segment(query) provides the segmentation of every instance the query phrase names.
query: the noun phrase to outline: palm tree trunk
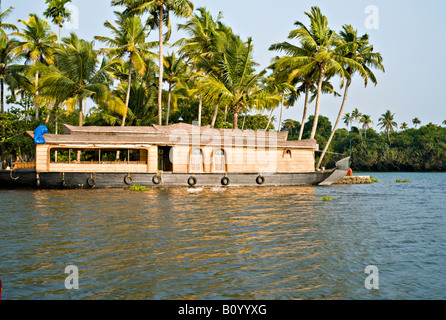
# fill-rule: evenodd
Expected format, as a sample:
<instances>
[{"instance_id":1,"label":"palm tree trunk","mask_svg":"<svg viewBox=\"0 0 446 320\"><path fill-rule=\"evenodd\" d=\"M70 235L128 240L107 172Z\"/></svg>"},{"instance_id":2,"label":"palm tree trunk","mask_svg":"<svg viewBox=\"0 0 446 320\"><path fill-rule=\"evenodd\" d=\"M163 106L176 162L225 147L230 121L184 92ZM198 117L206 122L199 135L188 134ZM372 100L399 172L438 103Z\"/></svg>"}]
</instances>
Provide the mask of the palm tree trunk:
<instances>
[{"instance_id":1,"label":"palm tree trunk","mask_svg":"<svg viewBox=\"0 0 446 320\"><path fill-rule=\"evenodd\" d=\"M47 115L45 121L45 123L46 125L49 121L51 112L55 104L55 101L54 103L50 103L49 107L49 111Z\"/></svg>"},{"instance_id":2,"label":"palm tree trunk","mask_svg":"<svg viewBox=\"0 0 446 320\"><path fill-rule=\"evenodd\" d=\"M127 94L126 92L125 111L122 120L121 127L125 126L125 123L128 110L130 94L131 90L132 72L132 68L133 52L130 53L129 62L128 83Z\"/></svg>"},{"instance_id":3,"label":"palm tree trunk","mask_svg":"<svg viewBox=\"0 0 446 320\"><path fill-rule=\"evenodd\" d=\"M225 107L225 113L224 122L226 123L227 120L228 106L227 104Z\"/></svg>"},{"instance_id":4,"label":"palm tree trunk","mask_svg":"<svg viewBox=\"0 0 446 320\"><path fill-rule=\"evenodd\" d=\"M162 126L162 96L163 74L163 5L160 5L159 10L159 78L158 99L158 124Z\"/></svg>"},{"instance_id":5,"label":"palm tree trunk","mask_svg":"<svg viewBox=\"0 0 446 320\"><path fill-rule=\"evenodd\" d=\"M302 140L302 138L304 130L305 123L307 110L309 97L309 86L306 86L305 97L303 113L302 121L300 129L299 136L298 140Z\"/></svg>"},{"instance_id":6,"label":"palm tree trunk","mask_svg":"<svg viewBox=\"0 0 446 320\"><path fill-rule=\"evenodd\" d=\"M267 126L266 125L265 131L268 131L268 129L271 123L273 115L273 113L275 109L276 108L272 108L268 121Z\"/></svg>"},{"instance_id":7,"label":"palm tree trunk","mask_svg":"<svg viewBox=\"0 0 446 320\"><path fill-rule=\"evenodd\" d=\"M202 99L200 99L199 102L198 118L198 126L201 126L202 109Z\"/></svg>"},{"instance_id":8,"label":"palm tree trunk","mask_svg":"<svg viewBox=\"0 0 446 320\"><path fill-rule=\"evenodd\" d=\"M4 111L4 80L2 79L0 79L1 93L1 112L3 115ZM1 146L0 152L1 152L0 156L0 160L4 160L6 156L5 151L5 146L3 143ZM6 130L5 126L2 126L2 133L3 137L6 137ZM1 164L0 167L2 167ZM5 169L4 167L3 169Z\"/></svg>"},{"instance_id":9,"label":"palm tree trunk","mask_svg":"<svg viewBox=\"0 0 446 320\"><path fill-rule=\"evenodd\" d=\"M246 113L245 113L243 118L242 129L243 131L244 129L246 118Z\"/></svg>"},{"instance_id":10,"label":"palm tree trunk","mask_svg":"<svg viewBox=\"0 0 446 320\"><path fill-rule=\"evenodd\" d=\"M217 103L216 106L214 110L213 119L212 118L211 128L214 128L218 114L219 106Z\"/></svg>"},{"instance_id":11,"label":"palm tree trunk","mask_svg":"<svg viewBox=\"0 0 446 320\"><path fill-rule=\"evenodd\" d=\"M169 122L170 113L171 97L172 86L169 82L168 100L167 102L167 106L166 123L165 121L166 125L167 126Z\"/></svg>"},{"instance_id":12,"label":"palm tree trunk","mask_svg":"<svg viewBox=\"0 0 446 320\"><path fill-rule=\"evenodd\" d=\"M315 170L319 169L323 159L334 136L335 133L342 116L344 107L347 99L348 90L351 82L352 81L348 80L345 88L343 100L339 111L337 119L330 136L326 144L318 162Z\"/></svg>"},{"instance_id":13,"label":"palm tree trunk","mask_svg":"<svg viewBox=\"0 0 446 320\"><path fill-rule=\"evenodd\" d=\"M1 113L3 114L5 112L4 107L4 80L2 79L0 79L1 93Z\"/></svg>"},{"instance_id":14,"label":"palm tree trunk","mask_svg":"<svg viewBox=\"0 0 446 320\"><path fill-rule=\"evenodd\" d=\"M234 111L233 114L234 114L233 121L233 129L237 129L238 123L238 112L236 110L232 110Z\"/></svg>"},{"instance_id":15,"label":"palm tree trunk","mask_svg":"<svg viewBox=\"0 0 446 320\"><path fill-rule=\"evenodd\" d=\"M38 120L39 118L39 107L37 101L37 97L38 93L37 88L38 90L38 82L39 74L40 73L36 72L35 77L35 89L36 89L34 101L35 107L35 119Z\"/></svg>"},{"instance_id":16,"label":"palm tree trunk","mask_svg":"<svg viewBox=\"0 0 446 320\"><path fill-rule=\"evenodd\" d=\"M283 114L284 100L284 94L282 94L281 106L280 117L277 131L278 133L281 129L281 126L283 118Z\"/></svg>"},{"instance_id":17,"label":"palm tree trunk","mask_svg":"<svg viewBox=\"0 0 446 320\"><path fill-rule=\"evenodd\" d=\"M82 99L79 99L79 127L82 127L83 125L83 106Z\"/></svg>"},{"instance_id":18,"label":"palm tree trunk","mask_svg":"<svg viewBox=\"0 0 446 320\"><path fill-rule=\"evenodd\" d=\"M320 68L320 74L318 82L317 92L317 96L316 101L314 118L313 125L310 137L310 139L314 139L316 133L318 122L319 113L321 96L322 92L322 85L324 73L325 66L323 64Z\"/></svg>"}]
</instances>

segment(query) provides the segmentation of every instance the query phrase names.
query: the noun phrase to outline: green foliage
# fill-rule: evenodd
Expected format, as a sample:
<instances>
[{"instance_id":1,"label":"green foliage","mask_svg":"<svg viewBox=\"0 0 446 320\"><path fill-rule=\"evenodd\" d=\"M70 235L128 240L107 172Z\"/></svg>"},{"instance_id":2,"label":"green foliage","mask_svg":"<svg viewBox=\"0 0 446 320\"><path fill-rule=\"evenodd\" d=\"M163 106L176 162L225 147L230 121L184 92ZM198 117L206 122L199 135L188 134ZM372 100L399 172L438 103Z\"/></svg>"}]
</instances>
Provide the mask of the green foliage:
<instances>
[{"instance_id":1,"label":"green foliage","mask_svg":"<svg viewBox=\"0 0 446 320\"><path fill-rule=\"evenodd\" d=\"M321 199L321 201L332 201L332 198L328 196L323 196Z\"/></svg>"},{"instance_id":2,"label":"green foliage","mask_svg":"<svg viewBox=\"0 0 446 320\"><path fill-rule=\"evenodd\" d=\"M411 181L407 179L402 180L398 179L396 179L396 183L410 183Z\"/></svg>"},{"instance_id":3,"label":"green foliage","mask_svg":"<svg viewBox=\"0 0 446 320\"><path fill-rule=\"evenodd\" d=\"M390 146L387 132L377 132L373 129L367 129L367 135L361 137L359 131L353 128L351 135L352 143L352 153L351 166L354 171L403 172L446 171L446 128L431 124L415 129L412 128L398 132L394 132L390 137ZM339 153L345 156L349 156L349 134L347 130L343 129L338 129L330 147L334 152ZM323 166L329 167L334 165L335 161L341 157L338 155L329 159L324 159Z\"/></svg>"},{"instance_id":4,"label":"green foliage","mask_svg":"<svg viewBox=\"0 0 446 320\"><path fill-rule=\"evenodd\" d=\"M129 187L131 188L128 188L132 191L148 191L152 189L149 187L141 186L140 184L136 184Z\"/></svg>"}]
</instances>

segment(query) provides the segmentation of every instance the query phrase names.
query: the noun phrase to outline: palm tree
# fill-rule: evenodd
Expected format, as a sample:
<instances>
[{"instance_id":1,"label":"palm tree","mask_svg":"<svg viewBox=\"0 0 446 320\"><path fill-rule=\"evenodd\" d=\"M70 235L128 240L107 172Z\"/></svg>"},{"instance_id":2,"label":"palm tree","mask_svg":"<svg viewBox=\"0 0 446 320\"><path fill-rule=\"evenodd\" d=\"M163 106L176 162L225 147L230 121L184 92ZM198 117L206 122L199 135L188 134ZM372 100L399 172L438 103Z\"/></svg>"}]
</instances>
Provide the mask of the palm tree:
<instances>
[{"instance_id":1,"label":"palm tree","mask_svg":"<svg viewBox=\"0 0 446 320\"><path fill-rule=\"evenodd\" d=\"M406 122L403 122L400 127L401 130L405 130L408 129L408 126Z\"/></svg>"},{"instance_id":2,"label":"palm tree","mask_svg":"<svg viewBox=\"0 0 446 320\"><path fill-rule=\"evenodd\" d=\"M357 122L358 124L358 128L359 126L360 120L362 116L362 114L363 113L359 112L358 108L356 108L352 111L351 115L352 119L353 122Z\"/></svg>"},{"instance_id":3,"label":"palm tree","mask_svg":"<svg viewBox=\"0 0 446 320\"><path fill-rule=\"evenodd\" d=\"M289 67L295 69L290 73L290 77L305 76L312 74L316 69L317 73L317 91L313 126L311 132L310 139L314 139L316 132L318 121L324 76L338 74L345 78L345 70L340 62L344 64L355 63L338 55L333 49L335 44L336 36L335 32L329 28L327 18L323 15L318 7L312 7L310 13L304 13L310 18L310 27L309 29L302 23L298 21L294 23L298 28L290 32L289 39L298 38L301 42L301 47L291 46L285 43L274 45L269 49L276 50L283 50L287 53L291 54L291 56L281 58L277 62L277 68Z\"/></svg>"},{"instance_id":4,"label":"palm tree","mask_svg":"<svg viewBox=\"0 0 446 320\"><path fill-rule=\"evenodd\" d=\"M112 24L108 21L104 22L104 26L109 29L114 36L114 38L99 36L95 36L95 39L103 43L107 44L110 48L101 49L100 52L108 54L109 57L113 57L122 58L128 55L127 93L125 100L125 108L128 109L129 104L133 66L139 74L144 74L146 71L146 66L144 62L144 56L155 55L148 50L156 45L153 42L145 43L147 26L142 24L140 17L134 16L126 18L122 13L115 11L117 27ZM127 112L125 111L122 119L121 126L125 126Z\"/></svg>"},{"instance_id":5,"label":"palm tree","mask_svg":"<svg viewBox=\"0 0 446 320\"><path fill-rule=\"evenodd\" d=\"M264 89L268 91L271 95L275 95L280 97L280 115L277 132L281 130L282 124L284 107L286 106L287 108L294 104L295 100L299 93L295 89L293 85L289 83L285 72L276 70L274 70L274 64L270 67L273 69L273 73L271 75L264 79L263 83ZM278 104L275 100L271 100L272 105L266 104L264 106L266 110L271 110L269 121L265 129L267 132L271 119L272 121L273 113Z\"/></svg>"},{"instance_id":6,"label":"palm tree","mask_svg":"<svg viewBox=\"0 0 446 320\"><path fill-rule=\"evenodd\" d=\"M208 76L202 76L198 82L196 92L205 101L222 105L227 105L234 115L233 124L233 128L236 129L238 125L238 114L249 107L259 109L273 101L280 101L279 97L273 94L266 88L260 88L260 84L263 76L266 72L266 69L256 74L254 68L254 63L252 59L252 51L253 49L251 37L245 43L238 37L232 37L230 41L222 44L221 50L218 54L216 63L219 67L219 73L213 73Z\"/></svg>"},{"instance_id":7,"label":"palm tree","mask_svg":"<svg viewBox=\"0 0 446 320\"><path fill-rule=\"evenodd\" d=\"M296 129L297 124L296 121L289 119L287 119L284 121L283 128L291 134L292 134L294 129Z\"/></svg>"},{"instance_id":8,"label":"palm tree","mask_svg":"<svg viewBox=\"0 0 446 320\"><path fill-rule=\"evenodd\" d=\"M413 125L414 123L415 128L417 128L417 126L421 124L421 122L416 116L412 121Z\"/></svg>"},{"instance_id":9,"label":"palm tree","mask_svg":"<svg viewBox=\"0 0 446 320\"><path fill-rule=\"evenodd\" d=\"M198 13L193 15L186 23L178 25L178 29L186 32L189 37L178 40L174 45L180 45L179 53L189 60L197 73L196 76L207 76L213 73L219 74L219 69L215 62L215 58L218 54L218 50L219 44L228 42L233 32L219 21L222 17L221 11L215 19L205 8L201 7L197 9ZM211 124L211 128L215 126L219 107L219 104L215 104L214 113ZM199 114L201 114L202 99L199 97ZM199 115L199 123L201 123L201 118Z\"/></svg>"},{"instance_id":10,"label":"palm tree","mask_svg":"<svg viewBox=\"0 0 446 320\"><path fill-rule=\"evenodd\" d=\"M354 118L352 117L350 113L346 113L343 118L344 122L348 128L350 126Z\"/></svg>"},{"instance_id":11,"label":"palm tree","mask_svg":"<svg viewBox=\"0 0 446 320\"><path fill-rule=\"evenodd\" d=\"M44 74L39 89L43 95L51 97L55 99L60 103L64 102L70 107L78 106L79 110L79 126L83 126L83 103L85 99L90 98L97 103L110 98L109 86L111 83L111 79L107 72L113 64L119 63L118 60L107 61L105 58L100 65L97 52L93 49L94 43L79 39L73 32L69 38L62 39L64 46L55 48L55 54L59 63L59 69L52 65L44 69Z\"/></svg>"},{"instance_id":12,"label":"palm tree","mask_svg":"<svg viewBox=\"0 0 446 320\"><path fill-rule=\"evenodd\" d=\"M8 85L9 89L12 91L20 87L28 84L27 78L23 74L24 66L16 63L20 60L18 56L13 54L13 51L17 44L17 41L14 39L8 40L0 37L0 93L1 113L4 113L4 84Z\"/></svg>"},{"instance_id":13,"label":"palm tree","mask_svg":"<svg viewBox=\"0 0 446 320\"><path fill-rule=\"evenodd\" d=\"M370 115L363 115L360 120L360 123L363 123L362 128L364 131L364 135L366 139L367 130L371 127L369 126L374 123L373 122L371 119Z\"/></svg>"},{"instance_id":14,"label":"palm tree","mask_svg":"<svg viewBox=\"0 0 446 320\"><path fill-rule=\"evenodd\" d=\"M443 120L442 124L445 125L446 125L446 120Z\"/></svg>"},{"instance_id":15,"label":"palm tree","mask_svg":"<svg viewBox=\"0 0 446 320\"><path fill-rule=\"evenodd\" d=\"M394 130L397 126L397 124L394 120L394 114L391 113L390 110L387 110L386 113L382 114L379 120L378 124L381 125L381 129L383 129L384 128L388 138L389 144L391 146L390 135Z\"/></svg>"},{"instance_id":16,"label":"palm tree","mask_svg":"<svg viewBox=\"0 0 446 320\"><path fill-rule=\"evenodd\" d=\"M12 13L13 7L9 7L9 8L2 12L0 11L0 38L2 38L8 40L8 36L5 30L5 29L8 30L18 31L18 29L14 24L6 23L2 22L9 17L8 16ZM1 10L1 2L0 4L0 8Z\"/></svg>"},{"instance_id":17,"label":"palm tree","mask_svg":"<svg viewBox=\"0 0 446 320\"><path fill-rule=\"evenodd\" d=\"M377 81L370 67L376 68L384 72L384 68L382 64L382 58L380 54L373 52L373 46L368 45L368 35L366 34L358 38L357 31L350 25L344 25L336 44L337 44L336 50L347 59L345 64L347 79L344 91L344 95L337 119L330 136L318 161L317 168L319 168L337 129L339 122L340 122L347 98L348 90L351 84L351 80L354 73L358 73L364 80L364 86L367 87L369 78L376 86ZM351 115L359 122L363 119L356 108ZM371 121L369 116L364 119ZM355 64L351 63L350 59L357 63Z\"/></svg>"},{"instance_id":18,"label":"palm tree","mask_svg":"<svg viewBox=\"0 0 446 320\"><path fill-rule=\"evenodd\" d=\"M59 31L59 45L61 42L61 30L66 19L70 19L72 13L65 7L67 3L71 2L71 0L46 0L45 2L48 6L46 10L43 14L45 18L51 19L54 24L58 25Z\"/></svg>"},{"instance_id":19,"label":"palm tree","mask_svg":"<svg viewBox=\"0 0 446 320\"><path fill-rule=\"evenodd\" d=\"M178 17L187 17L192 15L193 11L193 3L189 0L112 0L112 5L123 5L127 6L126 13L131 15L138 14L149 13L151 16L148 21L151 28L159 28L159 72L158 95L158 124L162 126L162 91L164 68L163 44L164 40L163 35L167 41L168 40L171 32L170 17L170 12L172 12ZM166 24L168 30L164 36L163 34L163 25Z\"/></svg>"},{"instance_id":20,"label":"palm tree","mask_svg":"<svg viewBox=\"0 0 446 320\"><path fill-rule=\"evenodd\" d=\"M55 42L58 36L52 32L50 26L47 21L40 18L35 14L30 14L30 15L27 21L19 20L25 27L22 31L13 33L15 35L22 38L14 52L20 56L25 58L28 63L32 63L35 67L39 63L47 65L53 62L53 51ZM34 84L35 88L35 97L34 101L35 105L35 117L37 121L39 117L39 108L37 99L38 97L39 73L38 68L35 68L35 80Z\"/></svg>"},{"instance_id":21,"label":"palm tree","mask_svg":"<svg viewBox=\"0 0 446 320\"><path fill-rule=\"evenodd\" d=\"M168 125L169 123L169 119L171 107L172 97L172 91L178 86L185 86L184 83L186 80L186 75L188 70L188 66L183 61L182 57L177 58L173 52L164 58L164 78L168 85L168 94L167 109L166 120L165 124Z\"/></svg>"}]
</instances>

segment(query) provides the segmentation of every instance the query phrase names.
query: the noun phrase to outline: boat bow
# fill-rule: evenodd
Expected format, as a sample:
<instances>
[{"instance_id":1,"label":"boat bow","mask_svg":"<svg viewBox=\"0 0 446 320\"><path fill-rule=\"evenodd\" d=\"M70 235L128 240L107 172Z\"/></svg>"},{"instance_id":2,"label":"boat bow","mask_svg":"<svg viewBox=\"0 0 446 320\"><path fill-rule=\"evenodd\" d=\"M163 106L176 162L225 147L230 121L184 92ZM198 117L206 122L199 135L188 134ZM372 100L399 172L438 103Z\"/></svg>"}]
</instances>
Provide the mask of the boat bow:
<instances>
[{"instance_id":1,"label":"boat bow","mask_svg":"<svg viewBox=\"0 0 446 320\"><path fill-rule=\"evenodd\" d=\"M348 157L341 160L336 163L336 167L332 174L326 179L320 183L318 184L321 186L327 186L331 185L341 179L348 174L349 164L350 157Z\"/></svg>"}]
</instances>

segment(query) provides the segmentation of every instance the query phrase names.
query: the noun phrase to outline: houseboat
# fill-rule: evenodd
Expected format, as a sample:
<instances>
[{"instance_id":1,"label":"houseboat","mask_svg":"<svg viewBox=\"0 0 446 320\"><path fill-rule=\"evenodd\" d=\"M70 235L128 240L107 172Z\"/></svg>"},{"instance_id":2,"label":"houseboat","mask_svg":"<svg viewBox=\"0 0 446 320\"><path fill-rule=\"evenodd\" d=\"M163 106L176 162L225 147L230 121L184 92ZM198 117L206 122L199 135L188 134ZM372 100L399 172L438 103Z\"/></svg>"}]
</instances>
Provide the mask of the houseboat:
<instances>
[{"instance_id":1,"label":"houseboat","mask_svg":"<svg viewBox=\"0 0 446 320\"><path fill-rule=\"evenodd\" d=\"M64 133L56 135L48 133L40 127L33 132L28 132L29 136L34 139L36 148L35 163L14 163L10 167L0 170L0 188L30 187L37 188L122 188L137 184L143 186L183 186L187 187L210 186L276 186L329 185L344 177L348 171L349 158L340 160L334 169L315 171L315 153L319 149L316 140L287 141L288 132L271 132L247 130L219 129L182 123L167 126L125 127L105 127L87 126L81 127L64 125Z\"/></svg>"}]
</instances>

